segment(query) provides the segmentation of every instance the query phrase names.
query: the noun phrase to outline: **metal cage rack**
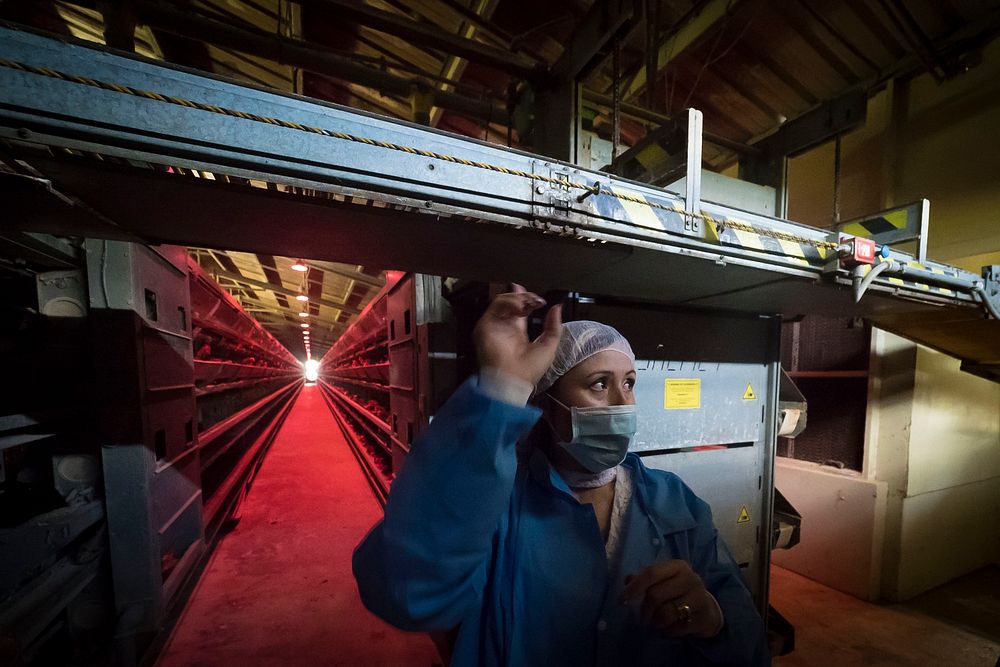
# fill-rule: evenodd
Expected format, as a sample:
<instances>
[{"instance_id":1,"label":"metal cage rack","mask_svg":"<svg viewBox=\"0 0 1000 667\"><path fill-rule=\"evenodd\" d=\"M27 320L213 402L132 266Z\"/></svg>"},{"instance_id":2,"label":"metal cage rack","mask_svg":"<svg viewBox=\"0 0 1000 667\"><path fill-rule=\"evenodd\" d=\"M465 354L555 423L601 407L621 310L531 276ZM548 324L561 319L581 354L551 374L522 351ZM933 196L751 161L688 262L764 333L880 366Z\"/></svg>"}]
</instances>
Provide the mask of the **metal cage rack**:
<instances>
[{"instance_id":1,"label":"metal cage rack","mask_svg":"<svg viewBox=\"0 0 1000 667\"><path fill-rule=\"evenodd\" d=\"M441 297L441 279L429 276L391 272L386 285L321 360L318 383L329 406L336 416L377 497L383 503L393 478L403 465L413 439L443 399L444 394L454 388L454 354L447 325L448 311Z\"/></svg>"}]
</instances>

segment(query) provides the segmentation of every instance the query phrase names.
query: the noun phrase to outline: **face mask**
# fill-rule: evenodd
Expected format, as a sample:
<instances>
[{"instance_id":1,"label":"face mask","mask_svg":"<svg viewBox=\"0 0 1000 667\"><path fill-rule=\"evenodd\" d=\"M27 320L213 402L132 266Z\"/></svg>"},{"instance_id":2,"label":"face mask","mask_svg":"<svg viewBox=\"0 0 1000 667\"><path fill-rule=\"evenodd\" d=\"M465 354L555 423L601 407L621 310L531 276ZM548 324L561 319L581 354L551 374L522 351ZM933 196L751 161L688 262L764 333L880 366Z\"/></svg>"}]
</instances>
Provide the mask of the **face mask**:
<instances>
[{"instance_id":1,"label":"face mask","mask_svg":"<svg viewBox=\"0 0 1000 667\"><path fill-rule=\"evenodd\" d=\"M572 441L557 443L564 449L579 463L592 473L597 473L618 465L624 460L630 443L637 429L637 419L635 405L600 406L592 407L567 407L549 394L553 402L571 413L572 431Z\"/></svg>"}]
</instances>

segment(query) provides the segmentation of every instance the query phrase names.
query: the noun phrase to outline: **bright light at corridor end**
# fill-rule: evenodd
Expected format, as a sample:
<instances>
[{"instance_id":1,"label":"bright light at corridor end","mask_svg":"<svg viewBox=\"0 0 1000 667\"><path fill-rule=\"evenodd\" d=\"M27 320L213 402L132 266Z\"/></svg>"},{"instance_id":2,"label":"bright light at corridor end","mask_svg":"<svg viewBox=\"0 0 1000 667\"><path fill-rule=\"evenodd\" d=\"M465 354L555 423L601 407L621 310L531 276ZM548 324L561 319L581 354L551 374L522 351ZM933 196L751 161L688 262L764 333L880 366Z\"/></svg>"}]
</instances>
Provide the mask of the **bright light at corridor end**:
<instances>
[{"instance_id":1,"label":"bright light at corridor end","mask_svg":"<svg viewBox=\"0 0 1000 667\"><path fill-rule=\"evenodd\" d=\"M312 359L308 359L305 363L305 373L306 381L311 382L315 382L318 378L319 361Z\"/></svg>"}]
</instances>

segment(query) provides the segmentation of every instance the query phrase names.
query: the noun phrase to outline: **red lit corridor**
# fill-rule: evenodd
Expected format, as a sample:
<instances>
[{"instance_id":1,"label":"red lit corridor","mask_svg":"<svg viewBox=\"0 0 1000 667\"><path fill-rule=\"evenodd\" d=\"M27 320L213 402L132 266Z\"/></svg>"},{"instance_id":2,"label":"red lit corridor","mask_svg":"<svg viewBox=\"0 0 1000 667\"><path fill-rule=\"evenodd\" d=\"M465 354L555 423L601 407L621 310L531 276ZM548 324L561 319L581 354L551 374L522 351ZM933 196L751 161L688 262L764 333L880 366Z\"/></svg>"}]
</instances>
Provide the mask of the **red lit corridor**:
<instances>
[{"instance_id":1,"label":"red lit corridor","mask_svg":"<svg viewBox=\"0 0 1000 667\"><path fill-rule=\"evenodd\" d=\"M243 667L288 666L428 666L441 662L431 641L426 635L400 632L376 618L363 607L350 569L353 549L382 512L339 428L316 386L305 386L271 448L243 506L241 523L221 541L157 663L157 667L186 667L232 665Z\"/></svg>"}]
</instances>

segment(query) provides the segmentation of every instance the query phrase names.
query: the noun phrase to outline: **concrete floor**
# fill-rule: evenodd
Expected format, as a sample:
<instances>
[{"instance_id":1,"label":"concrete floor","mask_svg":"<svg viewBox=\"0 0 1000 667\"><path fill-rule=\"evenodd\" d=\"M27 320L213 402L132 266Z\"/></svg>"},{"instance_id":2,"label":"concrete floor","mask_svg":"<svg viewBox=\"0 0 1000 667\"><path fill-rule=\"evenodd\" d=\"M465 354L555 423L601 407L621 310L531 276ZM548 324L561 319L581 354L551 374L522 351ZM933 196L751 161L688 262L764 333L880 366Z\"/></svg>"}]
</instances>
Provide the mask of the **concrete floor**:
<instances>
[{"instance_id":1,"label":"concrete floor","mask_svg":"<svg viewBox=\"0 0 1000 667\"><path fill-rule=\"evenodd\" d=\"M787 570L773 566L771 582L771 604L797 628L795 652L774 660L775 667L821 666L838 667L870 666L915 667L994 667L1000 654L1000 578L991 567L924 595L906 604L872 604L842 593Z\"/></svg>"},{"instance_id":2,"label":"concrete floor","mask_svg":"<svg viewBox=\"0 0 1000 667\"><path fill-rule=\"evenodd\" d=\"M355 546L382 512L316 386L304 387L272 446L244 504L241 522L220 543L156 665L160 667L216 667L230 664L238 667L337 666L368 667L429 666L441 660L427 635L403 633L377 619L362 606L351 571L350 558Z\"/></svg>"}]
</instances>

